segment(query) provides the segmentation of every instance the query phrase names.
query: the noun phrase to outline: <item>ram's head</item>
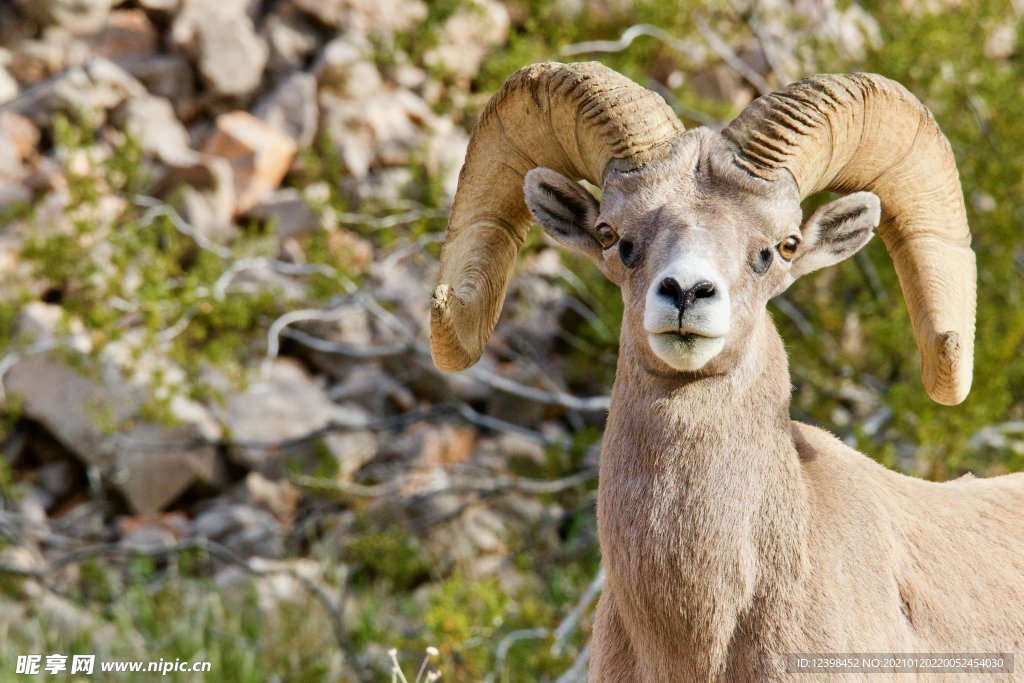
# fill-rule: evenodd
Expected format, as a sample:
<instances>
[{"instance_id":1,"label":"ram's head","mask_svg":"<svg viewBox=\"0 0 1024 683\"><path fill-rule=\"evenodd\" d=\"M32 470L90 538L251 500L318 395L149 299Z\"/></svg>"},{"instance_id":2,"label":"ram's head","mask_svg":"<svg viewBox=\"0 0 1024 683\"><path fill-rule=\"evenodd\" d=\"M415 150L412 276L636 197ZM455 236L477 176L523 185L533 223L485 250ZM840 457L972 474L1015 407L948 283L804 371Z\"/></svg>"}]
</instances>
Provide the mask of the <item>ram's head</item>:
<instances>
[{"instance_id":1,"label":"ram's head","mask_svg":"<svg viewBox=\"0 0 1024 683\"><path fill-rule=\"evenodd\" d=\"M784 290L796 277L846 258L866 244L876 226L891 255L906 299L921 356L926 389L935 400L949 405L963 400L971 384L975 301L975 265L958 176L949 145L926 109L900 85L875 75L816 76L756 100L720 134L701 128L687 132L660 97L597 63L533 65L516 73L492 99L474 131L455 200L442 259L442 276L433 298L431 345L436 365L454 371L475 363L497 321L514 261L533 218L555 239L586 254L621 288L626 306L622 337L660 369L683 372L722 371L735 361L768 299ZM801 200L824 189L846 194L802 221ZM603 188L600 204L577 181L582 179Z\"/></svg>"}]
</instances>

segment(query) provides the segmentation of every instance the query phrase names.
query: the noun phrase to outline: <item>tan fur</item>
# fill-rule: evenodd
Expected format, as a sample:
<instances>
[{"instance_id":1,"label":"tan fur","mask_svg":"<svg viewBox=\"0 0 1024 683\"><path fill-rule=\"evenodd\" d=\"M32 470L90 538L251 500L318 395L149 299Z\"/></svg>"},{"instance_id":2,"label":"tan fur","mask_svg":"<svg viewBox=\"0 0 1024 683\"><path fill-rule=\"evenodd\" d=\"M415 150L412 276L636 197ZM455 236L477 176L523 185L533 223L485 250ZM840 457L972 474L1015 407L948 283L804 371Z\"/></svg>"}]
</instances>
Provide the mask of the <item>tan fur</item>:
<instances>
[{"instance_id":1,"label":"tan fur","mask_svg":"<svg viewBox=\"0 0 1024 683\"><path fill-rule=\"evenodd\" d=\"M974 258L952 151L928 111L901 86L876 75L817 76L755 101L722 135L701 129L686 132L659 98L597 64L535 65L516 73L492 99L473 134L457 192L431 311L431 349L438 368L457 370L476 362L497 321L511 269L533 214L555 238L589 256L622 291L624 309L619 360L601 462L597 520L608 580L598 608L592 647L592 681L758 681L783 679L785 653L1017 652L1024 637L1024 476L934 484L891 473L826 433L790 420L787 355L764 307L797 277L855 253L878 226L900 280L921 354L925 389L940 403L962 401L971 385L975 279ZM683 326L683 298L678 299L679 329L644 331L645 295L651 294L658 317L666 310L658 288L685 259L708 265L717 302L728 303L728 334ZM848 194L801 225L801 199L822 188ZM804 240L793 261L758 270L757 256L799 236ZM678 340L679 348L716 350L689 364L663 350ZM601 244L609 226L634 249L627 265L620 249ZM603 185L600 205L570 185L580 178ZM814 680L862 680L866 677L815 675ZM925 680L972 680L972 676L931 676Z\"/></svg>"},{"instance_id":2,"label":"tan fur","mask_svg":"<svg viewBox=\"0 0 1024 683\"><path fill-rule=\"evenodd\" d=\"M763 305L781 284L748 278L741 254L794 228L789 189L740 181L710 134L696 130L663 165L624 179L608 178L600 220L614 221L623 234L654 245L645 265L629 272L605 262L605 269L622 287L625 309L618 366L602 455L598 501L599 534L607 577L593 635L591 681L759 681L785 678L785 653L937 653L1016 652L1024 643L1024 475L935 484L891 472L821 430L789 420L790 383L785 350ZM698 374L671 372L652 355L638 321L649 279L673 250L709 247L730 279L736 318L726 351ZM968 676L921 675L926 680L970 680ZM861 680L865 677L816 675L815 680ZM914 675L889 674L897 681L912 680Z\"/></svg>"},{"instance_id":3,"label":"tan fur","mask_svg":"<svg viewBox=\"0 0 1024 683\"><path fill-rule=\"evenodd\" d=\"M833 653L1020 652L1024 632L1024 475L933 484L891 472L821 430L788 420L789 391L785 352L767 315L735 373L684 382L654 373L630 356L631 342L624 338L602 456L598 510L600 537L608 577L593 635L591 681L755 681L784 679L785 653ZM943 676L921 675L926 681L943 680ZM819 674L814 680L843 679Z\"/></svg>"}]
</instances>

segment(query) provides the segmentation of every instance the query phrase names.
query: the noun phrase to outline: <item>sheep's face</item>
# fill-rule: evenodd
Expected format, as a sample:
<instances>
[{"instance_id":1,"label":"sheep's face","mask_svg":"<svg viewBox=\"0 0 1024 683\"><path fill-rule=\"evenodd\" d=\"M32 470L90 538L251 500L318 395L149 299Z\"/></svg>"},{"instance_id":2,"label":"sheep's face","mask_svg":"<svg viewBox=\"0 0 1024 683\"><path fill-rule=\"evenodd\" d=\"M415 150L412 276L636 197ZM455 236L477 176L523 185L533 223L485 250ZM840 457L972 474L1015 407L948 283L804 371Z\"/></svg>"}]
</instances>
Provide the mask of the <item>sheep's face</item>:
<instances>
[{"instance_id":1,"label":"sheep's face","mask_svg":"<svg viewBox=\"0 0 1024 683\"><path fill-rule=\"evenodd\" d=\"M790 178L770 183L753 177L736 166L723 138L705 128L687 132L666 159L638 170L623 173L611 168L606 175L600 204L581 185L549 169L537 168L526 174L525 199L534 217L554 239L587 255L621 288L626 310L622 334L642 343L632 345L644 352L646 364L657 370L716 373L726 371L743 351L769 299L785 290L799 276L850 257L868 242L881 217L878 197L866 192L849 195L822 207L803 224L798 191Z\"/></svg>"}]
</instances>

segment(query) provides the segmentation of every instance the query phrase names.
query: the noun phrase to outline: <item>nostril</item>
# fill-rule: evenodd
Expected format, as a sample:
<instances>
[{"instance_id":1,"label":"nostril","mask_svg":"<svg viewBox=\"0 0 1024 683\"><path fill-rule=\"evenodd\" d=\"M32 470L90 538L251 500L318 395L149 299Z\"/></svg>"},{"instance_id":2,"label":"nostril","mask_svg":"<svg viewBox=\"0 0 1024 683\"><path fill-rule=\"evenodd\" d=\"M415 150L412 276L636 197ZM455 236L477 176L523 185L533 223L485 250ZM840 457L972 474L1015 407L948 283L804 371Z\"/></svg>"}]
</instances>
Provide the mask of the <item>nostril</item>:
<instances>
[{"instance_id":1,"label":"nostril","mask_svg":"<svg viewBox=\"0 0 1024 683\"><path fill-rule=\"evenodd\" d=\"M678 281L671 277L666 277L661 282L658 290L658 294L664 297L671 299L677 306L682 302L684 293L682 288L679 284Z\"/></svg>"},{"instance_id":2,"label":"nostril","mask_svg":"<svg viewBox=\"0 0 1024 683\"><path fill-rule=\"evenodd\" d=\"M695 299L714 297L715 291L715 287L713 283L709 281L701 281L692 288L691 289L692 294Z\"/></svg>"}]
</instances>

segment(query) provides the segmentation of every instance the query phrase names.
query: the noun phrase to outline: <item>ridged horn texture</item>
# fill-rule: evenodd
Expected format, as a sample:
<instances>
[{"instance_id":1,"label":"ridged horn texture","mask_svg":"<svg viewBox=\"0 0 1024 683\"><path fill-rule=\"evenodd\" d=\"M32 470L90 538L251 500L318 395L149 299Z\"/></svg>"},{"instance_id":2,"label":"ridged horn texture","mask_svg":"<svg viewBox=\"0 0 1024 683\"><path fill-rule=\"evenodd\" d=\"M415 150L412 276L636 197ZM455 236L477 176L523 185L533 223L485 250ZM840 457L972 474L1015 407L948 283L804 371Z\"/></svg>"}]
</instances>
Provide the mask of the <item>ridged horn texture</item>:
<instances>
[{"instance_id":1,"label":"ridged horn texture","mask_svg":"<svg viewBox=\"0 0 1024 683\"><path fill-rule=\"evenodd\" d=\"M435 365L442 370L461 370L477 362L497 322L516 257L532 222L523 194L524 174L540 165L574 178L601 185L606 168L612 160L621 160L622 168L639 167L664 156L684 127L661 97L597 62L568 64L550 63L532 65L515 73L490 100L473 131L454 202L441 259L441 283L433 292L431 318L431 350Z\"/></svg>"},{"instance_id":2,"label":"ridged horn texture","mask_svg":"<svg viewBox=\"0 0 1024 683\"><path fill-rule=\"evenodd\" d=\"M737 146L737 163L753 175L771 180L781 168L790 171L803 198L824 189L844 193L867 190L880 196L883 214L879 231L895 265L921 355L923 381L928 394L939 403L951 405L961 402L968 394L972 382L976 297L976 266L958 174L951 148L928 110L900 84L875 74L817 75L755 100L722 134Z\"/></svg>"}]
</instances>

